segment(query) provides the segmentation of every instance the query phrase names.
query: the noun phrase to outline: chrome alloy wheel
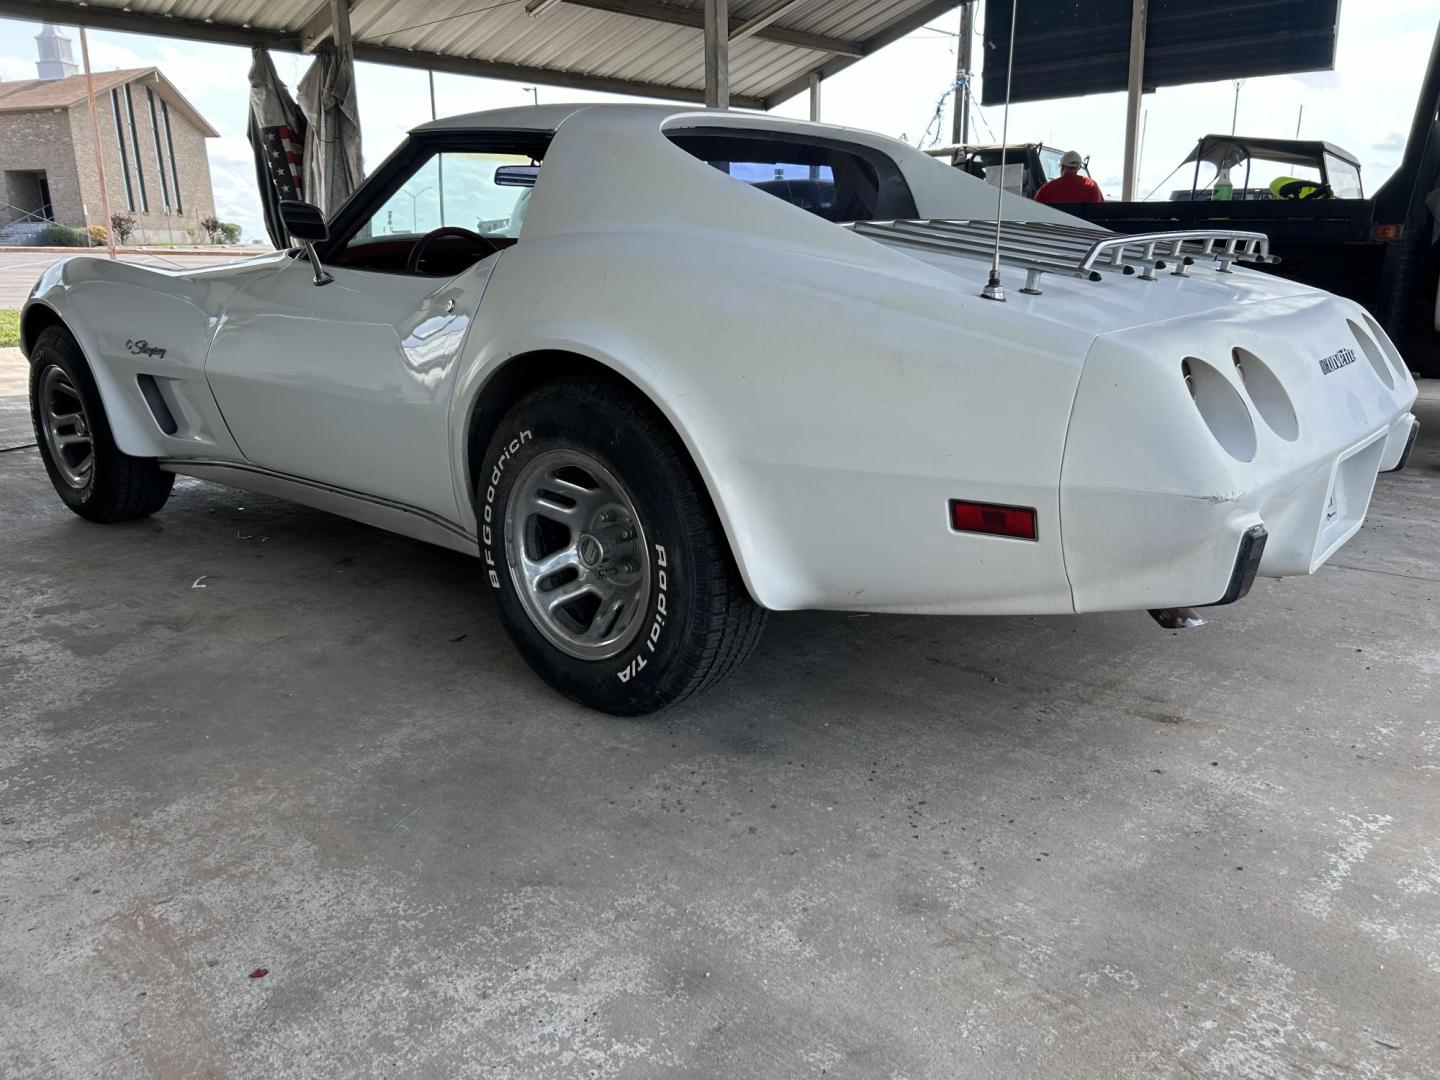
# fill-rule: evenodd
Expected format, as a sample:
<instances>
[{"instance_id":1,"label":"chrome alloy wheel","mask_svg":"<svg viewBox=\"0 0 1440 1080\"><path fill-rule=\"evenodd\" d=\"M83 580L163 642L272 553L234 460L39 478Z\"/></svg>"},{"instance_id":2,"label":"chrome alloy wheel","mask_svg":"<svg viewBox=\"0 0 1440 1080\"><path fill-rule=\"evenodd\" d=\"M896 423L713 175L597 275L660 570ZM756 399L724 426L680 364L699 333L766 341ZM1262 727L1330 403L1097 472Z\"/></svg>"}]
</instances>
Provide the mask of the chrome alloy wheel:
<instances>
[{"instance_id":1,"label":"chrome alloy wheel","mask_svg":"<svg viewBox=\"0 0 1440 1080\"><path fill-rule=\"evenodd\" d=\"M39 391L40 418L43 436L57 470L66 484L73 489L82 490L90 483L94 468L94 450L91 429L81 397L68 375L59 366L51 365L42 373Z\"/></svg>"},{"instance_id":2,"label":"chrome alloy wheel","mask_svg":"<svg viewBox=\"0 0 1440 1080\"><path fill-rule=\"evenodd\" d=\"M625 650L640 633L652 586L651 558L642 523L627 490L603 464L582 450L562 449L543 452L517 474L507 502L504 525L510 574L529 618L548 640L567 655L586 661L606 660Z\"/></svg>"}]
</instances>

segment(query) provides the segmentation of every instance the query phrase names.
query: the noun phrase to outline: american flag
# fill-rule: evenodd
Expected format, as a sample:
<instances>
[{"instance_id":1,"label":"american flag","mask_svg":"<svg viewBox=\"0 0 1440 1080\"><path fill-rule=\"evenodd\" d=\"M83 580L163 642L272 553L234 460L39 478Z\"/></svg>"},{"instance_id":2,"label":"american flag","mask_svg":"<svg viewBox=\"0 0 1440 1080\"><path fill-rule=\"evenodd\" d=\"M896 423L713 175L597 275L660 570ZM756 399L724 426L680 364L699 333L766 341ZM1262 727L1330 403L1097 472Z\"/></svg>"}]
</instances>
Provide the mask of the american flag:
<instances>
[{"instance_id":1,"label":"american flag","mask_svg":"<svg viewBox=\"0 0 1440 1080\"><path fill-rule=\"evenodd\" d=\"M303 200L302 166L303 154L303 141L289 126L281 125L262 128L262 138L268 160L270 174L280 198L284 200Z\"/></svg>"}]
</instances>

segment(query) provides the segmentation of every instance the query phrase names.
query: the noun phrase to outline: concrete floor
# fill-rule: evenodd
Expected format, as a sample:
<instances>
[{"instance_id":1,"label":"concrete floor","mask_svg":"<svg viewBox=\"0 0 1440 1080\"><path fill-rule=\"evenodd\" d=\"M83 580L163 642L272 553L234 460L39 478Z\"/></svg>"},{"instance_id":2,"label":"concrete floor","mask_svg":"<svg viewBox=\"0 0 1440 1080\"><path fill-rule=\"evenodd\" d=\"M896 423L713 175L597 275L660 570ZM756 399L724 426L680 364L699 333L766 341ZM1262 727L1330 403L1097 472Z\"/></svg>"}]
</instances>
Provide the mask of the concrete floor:
<instances>
[{"instance_id":1,"label":"concrete floor","mask_svg":"<svg viewBox=\"0 0 1440 1080\"><path fill-rule=\"evenodd\" d=\"M586 714L538 685L504 638L473 562L279 501L182 480L165 512L145 523L101 529L68 515L53 496L33 448L0 455L0 1076L847 1077L1435 1077L1440 1054L1440 395L1433 383L1421 408L1427 429L1408 472L1381 478L1368 528L1313 580L1266 581L1200 631L1163 633L1143 615L967 619L777 615L754 661L718 692L646 723Z\"/></svg>"}]
</instances>

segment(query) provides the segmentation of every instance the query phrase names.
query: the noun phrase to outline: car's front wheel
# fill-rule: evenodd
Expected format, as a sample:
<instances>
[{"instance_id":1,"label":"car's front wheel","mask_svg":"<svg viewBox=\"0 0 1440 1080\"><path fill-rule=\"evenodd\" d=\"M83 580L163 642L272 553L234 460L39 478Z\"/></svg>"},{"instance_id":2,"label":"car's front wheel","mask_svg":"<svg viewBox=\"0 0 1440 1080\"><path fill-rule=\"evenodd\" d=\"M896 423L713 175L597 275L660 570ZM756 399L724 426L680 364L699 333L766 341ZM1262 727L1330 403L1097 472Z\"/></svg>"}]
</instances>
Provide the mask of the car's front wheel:
<instances>
[{"instance_id":1,"label":"car's front wheel","mask_svg":"<svg viewBox=\"0 0 1440 1080\"><path fill-rule=\"evenodd\" d=\"M741 579L716 516L682 450L649 405L625 387L596 379L568 378L545 385L518 402L505 417L487 449L476 492L485 570L498 599L502 621L527 662L549 684L583 705L624 716L650 713L704 690L734 670L754 648L763 628L766 612L752 601Z\"/></svg>"},{"instance_id":2,"label":"car's front wheel","mask_svg":"<svg viewBox=\"0 0 1440 1080\"><path fill-rule=\"evenodd\" d=\"M61 326L52 326L40 333L31 352L30 403L39 452L57 494L74 513L93 522L111 523L144 517L159 510L167 502L174 480L173 474L160 470L155 460L124 454L116 445L100 395L80 347L71 334Z\"/></svg>"}]
</instances>

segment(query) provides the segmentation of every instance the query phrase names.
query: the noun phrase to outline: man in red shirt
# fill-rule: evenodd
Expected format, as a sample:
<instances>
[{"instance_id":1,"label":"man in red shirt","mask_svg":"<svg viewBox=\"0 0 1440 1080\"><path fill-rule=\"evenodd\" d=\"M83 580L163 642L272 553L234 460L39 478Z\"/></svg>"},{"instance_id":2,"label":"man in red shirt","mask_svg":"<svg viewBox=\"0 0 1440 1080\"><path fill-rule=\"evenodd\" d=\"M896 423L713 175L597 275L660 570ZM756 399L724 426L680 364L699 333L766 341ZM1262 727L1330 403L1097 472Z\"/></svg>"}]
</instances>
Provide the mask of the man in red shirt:
<instances>
[{"instance_id":1,"label":"man in red shirt","mask_svg":"<svg viewBox=\"0 0 1440 1080\"><path fill-rule=\"evenodd\" d=\"M1061 175L1043 185L1034 196L1036 201L1048 204L1098 203L1104 201L1102 193L1093 179L1079 175L1083 160L1078 152L1072 150L1065 152L1061 159Z\"/></svg>"}]
</instances>

